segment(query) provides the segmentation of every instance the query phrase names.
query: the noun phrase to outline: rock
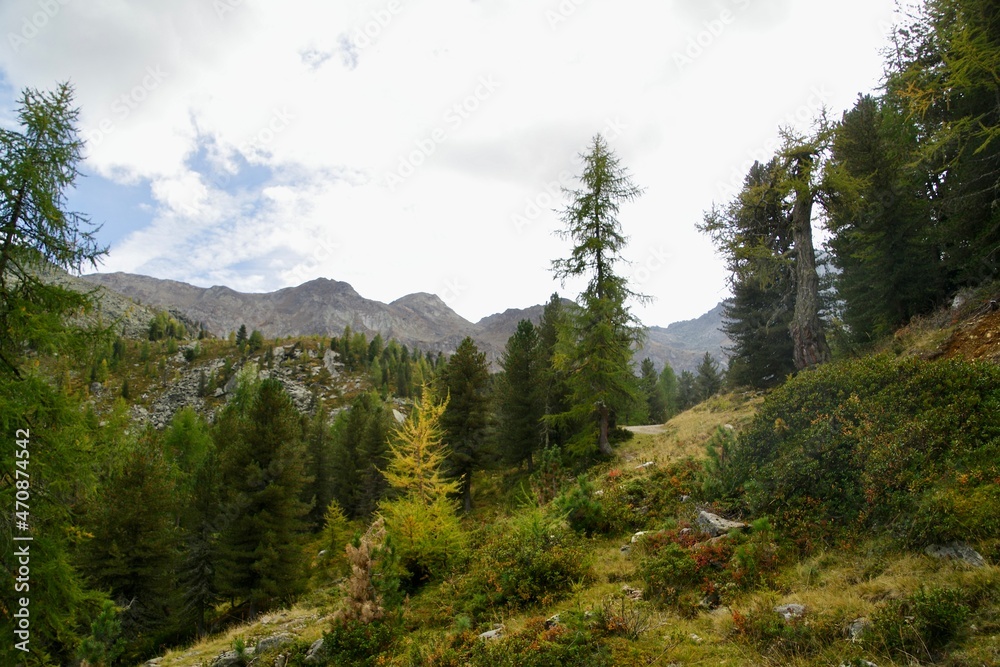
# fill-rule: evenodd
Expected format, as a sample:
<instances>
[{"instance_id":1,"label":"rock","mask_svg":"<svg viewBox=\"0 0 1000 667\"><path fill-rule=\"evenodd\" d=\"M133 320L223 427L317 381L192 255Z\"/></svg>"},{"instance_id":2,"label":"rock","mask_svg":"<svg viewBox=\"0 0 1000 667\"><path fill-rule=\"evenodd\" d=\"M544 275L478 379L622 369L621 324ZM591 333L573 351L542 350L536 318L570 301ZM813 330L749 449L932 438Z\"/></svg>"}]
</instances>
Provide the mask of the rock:
<instances>
[{"instance_id":1,"label":"rock","mask_svg":"<svg viewBox=\"0 0 1000 667\"><path fill-rule=\"evenodd\" d=\"M703 640L700 636L692 632L689 636L690 640L696 644L700 644L704 641Z\"/></svg>"},{"instance_id":2,"label":"rock","mask_svg":"<svg viewBox=\"0 0 1000 667\"><path fill-rule=\"evenodd\" d=\"M682 503L686 502L690 499L690 495L681 495L679 499Z\"/></svg>"},{"instance_id":3,"label":"rock","mask_svg":"<svg viewBox=\"0 0 1000 667\"><path fill-rule=\"evenodd\" d=\"M635 601L642 600L643 596L642 590L638 589L625 585L622 589L623 594L630 599Z\"/></svg>"},{"instance_id":4,"label":"rock","mask_svg":"<svg viewBox=\"0 0 1000 667\"><path fill-rule=\"evenodd\" d=\"M773 611L783 616L786 621L802 617L806 612L805 606L793 603L774 607Z\"/></svg>"},{"instance_id":5,"label":"rock","mask_svg":"<svg viewBox=\"0 0 1000 667\"><path fill-rule=\"evenodd\" d=\"M99 382L92 382L89 386L89 391L91 395L99 395L102 389L103 389L103 385Z\"/></svg>"},{"instance_id":6,"label":"rock","mask_svg":"<svg viewBox=\"0 0 1000 667\"><path fill-rule=\"evenodd\" d=\"M405 422L406 418L404 414L394 408L392 412L393 417L397 423L401 423Z\"/></svg>"},{"instance_id":7,"label":"rock","mask_svg":"<svg viewBox=\"0 0 1000 667\"><path fill-rule=\"evenodd\" d=\"M630 544L627 544L620 547L620 552L624 553L628 553L630 552L632 548Z\"/></svg>"},{"instance_id":8,"label":"rock","mask_svg":"<svg viewBox=\"0 0 1000 667\"><path fill-rule=\"evenodd\" d=\"M319 656L324 643L324 638L319 638L310 646L304 659L305 663L312 663L319 662L320 658Z\"/></svg>"},{"instance_id":9,"label":"rock","mask_svg":"<svg viewBox=\"0 0 1000 667\"><path fill-rule=\"evenodd\" d=\"M697 518L697 524L703 531L713 537L717 537L726 534L730 531L736 529L743 529L747 528L747 524L740 522L732 521L706 511L701 511Z\"/></svg>"},{"instance_id":10,"label":"rock","mask_svg":"<svg viewBox=\"0 0 1000 667\"><path fill-rule=\"evenodd\" d=\"M143 667L159 667L163 657L158 657L148 660L147 662L143 663Z\"/></svg>"},{"instance_id":11,"label":"rock","mask_svg":"<svg viewBox=\"0 0 1000 667\"><path fill-rule=\"evenodd\" d=\"M838 667L878 667L878 665L869 661L862 659L855 659L848 662L846 661L841 663Z\"/></svg>"},{"instance_id":12,"label":"rock","mask_svg":"<svg viewBox=\"0 0 1000 667\"><path fill-rule=\"evenodd\" d=\"M641 538L649 533L649 531L639 531L634 533L630 540L630 544L635 544Z\"/></svg>"},{"instance_id":13,"label":"rock","mask_svg":"<svg viewBox=\"0 0 1000 667\"><path fill-rule=\"evenodd\" d=\"M862 617L852 621L848 627L847 632L848 636L851 641L856 643L860 641L864 633L871 625L871 621L866 617Z\"/></svg>"},{"instance_id":14,"label":"rock","mask_svg":"<svg viewBox=\"0 0 1000 667\"><path fill-rule=\"evenodd\" d=\"M504 635L504 631L503 626L499 626L491 630L484 632L478 635L478 639L486 641L492 640L500 638Z\"/></svg>"},{"instance_id":15,"label":"rock","mask_svg":"<svg viewBox=\"0 0 1000 667\"><path fill-rule=\"evenodd\" d=\"M560 624L561 619L559 614L556 614L545 620L545 628L550 629Z\"/></svg>"},{"instance_id":16,"label":"rock","mask_svg":"<svg viewBox=\"0 0 1000 667\"><path fill-rule=\"evenodd\" d=\"M974 567L982 567L986 565L985 559L969 545L963 542L953 542L946 545L933 545L929 546L925 549L925 553L933 558L956 560L963 562Z\"/></svg>"},{"instance_id":17,"label":"rock","mask_svg":"<svg viewBox=\"0 0 1000 667\"><path fill-rule=\"evenodd\" d=\"M239 657L236 651L227 651L218 655L211 663L211 667L239 667L244 664L243 659ZM254 647L248 647L244 653L244 655L248 657L254 654Z\"/></svg>"},{"instance_id":18,"label":"rock","mask_svg":"<svg viewBox=\"0 0 1000 667\"><path fill-rule=\"evenodd\" d=\"M637 468L634 469L639 470L648 469L655 466L655 462L649 461L635 467Z\"/></svg>"},{"instance_id":19,"label":"rock","mask_svg":"<svg viewBox=\"0 0 1000 667\"><path fill-rule=\"evenodd\" d=\"M295 637L289 633L281 633L259 640L256 645L256 653L260 654L276 648L285 646L293 642Z\"/></svg>"}]
</instances>

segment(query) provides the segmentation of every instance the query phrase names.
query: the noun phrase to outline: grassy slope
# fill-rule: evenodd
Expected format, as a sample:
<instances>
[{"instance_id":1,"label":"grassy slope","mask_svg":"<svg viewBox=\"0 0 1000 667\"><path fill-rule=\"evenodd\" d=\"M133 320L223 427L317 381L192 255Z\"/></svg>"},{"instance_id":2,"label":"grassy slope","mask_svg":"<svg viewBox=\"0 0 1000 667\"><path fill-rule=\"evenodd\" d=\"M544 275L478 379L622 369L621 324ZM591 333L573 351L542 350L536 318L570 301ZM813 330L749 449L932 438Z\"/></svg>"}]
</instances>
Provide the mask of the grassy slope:
<instances>
[{"instance_id":1,"label":"grassy slope","mask_svg":"<svg viewBox=\"0 0 1000 667\"><path fill-rule=\"evenodd\" d=\"M618 664L693 665L837 665L854 658L867 658L880 666L929 663L868 653L846 638L845 629L853 619L873 615L881 602L904 597L926 586L978 590L1000 588L1000 571L995 565L976 570L913 553L901 552L877 535L853 545L843 545L783 564L771 589L741 594L721 608L686 619L667 609L645 607L651 628L635 641L617 638L607 640ZM649 469L636 469L639 464L651 460L662 466L684 457L703 457L706 440L718 425L730 424L738 429L750 420L763 399L756 395L721 396L673 418L660 433L640 433L619 448L617 460L588 471L601 488L650 475ZM968 308L962 321L943 315L917 322L900 332L891 344L893 351L931 358L942 356L966 356L996 360L1000 346L1000 315ZM591 610L626 585L641 588L634 557L619 550L628 535L593 539L588 543L594 562L592 581L575 586L567 597L547 607L494 617L512 633L525 627L529 620L571 610ZM319 637L326 628L330 591L316 591L297 606L208 639L192 647L168 652L160 664L164 667L191 667L209 663L214 656L231 647L234 637L257 638L288 630L307 643ZM799 602L809 609L809 622L831 628L830 642L804 651L793 644L760 652L751 643L734 639L733 608L746 614L784 602ZM948 665L1000 665L1000 609L994 597L979 608L961 630L954 648L936 664ZM455 625L442 624L440 602L450 582L426 588L408 603L406 642L431 642L455 631ZM517 511L516 493L501 473L483 474L477 484L477 510L467 521L470 528L492 522L496 517Z\"/></svg>"}]
</instances>

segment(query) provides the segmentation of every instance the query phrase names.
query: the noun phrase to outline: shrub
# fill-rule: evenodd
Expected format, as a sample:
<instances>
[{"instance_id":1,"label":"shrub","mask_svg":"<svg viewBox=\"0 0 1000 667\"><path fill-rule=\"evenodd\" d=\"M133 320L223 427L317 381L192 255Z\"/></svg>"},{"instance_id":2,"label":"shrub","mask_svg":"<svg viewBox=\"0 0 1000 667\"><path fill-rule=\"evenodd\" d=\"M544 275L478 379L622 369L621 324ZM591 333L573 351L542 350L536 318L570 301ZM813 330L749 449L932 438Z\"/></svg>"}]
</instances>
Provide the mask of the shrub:
<instances>
[{"instance_id":1,"label":"shrub","mask_svg":"<svg viewBox=\"0 0 1000 667\"><path fill-rule=\"evenodd\" d=\"M330 665L359 666L365 667L379 664L379 656L389 648L395 638L395 626L385 621L370 622L366 623L358 620L343 620L332 623L329 631L323 634L322 654Z\"/></svg>"},{"instance_id":2,"label":"shrub","mask_svg":"<svg viewBox=\"0 0 1000 667\"><path fill-rule=\"evenodd\" d=\"M577 532L592 536L596 533L604 533L609 530L610 525L606 517L603 505L594 495L595 487L585 476L581 475L577 480L577 484L571 487L555 499L555 504L558 509L563 512L570 527Z\"/></svg>"},{"instance_id":3,"label":"shrub","mask_svg":"<svg viewBox=\"0 0 1000 667\"><path fill-rule=\"evenodd\" d=\"M547 628L544 619L539 618L528 621L524 630L488 642L478 641L473 645L467 664L473 667L603 667L612 665L608 651L586 628L557 625Z\"/></svg>"},{"instance_id":4,"label":"shrub","mask_svg":"<svg viewBox=\"0 0 1000 667\"><path fill-rule=\"evenodd\" d=\"M872 623L865 634L865 642L875 648L889 653L907 656L922 655L932 659L932 653L947 645L956 635L971 613L961 590L938 588L926 589L922 588L906 598L890 601L882 606L872 617Z\"/></svg>"},{"instance_id":5,"label":"shrub","mask_svg":"<svg viewBox=\"0 0 1000 667\"><path fill-rule=\"evenodd\" d=\"M956 361L928 361L881 356L828 365L800 374L770 394L749 428L740 435L728 465L730 473L717 484L730 488L727 497L753 515L770 514L781 528L792 530L805 543L819 535L845 527L888 526L913 544L931 537L951 537L970 519L979 539L999 536L1000 495L988 490L1000 476L1000 423L994 417L1000 407L1000 368L993 364ZM919 517L921 508L932 513L934 523L945 527L936 533ZM978 494L986 508L959 501ZM947 493L950 484L957 492Z\"/></svg>"},{"instance_id":6,"label":"shrub","mask_svg":"<svg viewBox=\"0 0 1000 667\"><path fill-rule=\"evenodd\" d=\"M536 604L548 604L565 595L573 583L588 578L590 574L588 552L562 519L553 519L537 507L491 528L476 551L478 555L462 585L462 599L469 614L475 616L495 607L521 608Z\"/></svg>"}]
</instances>

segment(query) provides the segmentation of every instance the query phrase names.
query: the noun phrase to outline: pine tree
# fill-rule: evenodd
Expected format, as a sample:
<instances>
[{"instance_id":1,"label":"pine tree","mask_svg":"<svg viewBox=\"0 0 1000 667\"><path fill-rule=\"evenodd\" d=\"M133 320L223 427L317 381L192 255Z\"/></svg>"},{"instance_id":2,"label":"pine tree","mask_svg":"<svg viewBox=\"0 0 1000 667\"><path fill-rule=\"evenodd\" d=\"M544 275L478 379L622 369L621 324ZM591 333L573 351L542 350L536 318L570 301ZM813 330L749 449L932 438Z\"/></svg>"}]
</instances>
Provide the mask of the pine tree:
<instances>
[{"instance_id":1,"label":"pine tree","mask_svg":"<svg viewBox=\"0 0 1000 667\"><path fill-rule=\"evenodd\" d=\"M568 413L570 408L569 389L567 385L566 373L557 362L557 350L561 336L568 327L567 316L561 299L555 292L545 306L537 329L542 389L543 415L543 448L560 447L566 442L568 430L556 416Z\"/></svg>"},{"instance_id":2,"label":"pine tree","mask_svg":"<svg viewBox=\"0 0 1000 667\"><path fill-rule=\"evenodd\" d=\"M472 510L472 480L474 472L483 466L487 453L485 449L490 412L489 371L485 356L476 346L470 337L465 337L441 373L439 380L442 394L448 397L447 406L441 418L441 423L451 450L448 462L450 472L459 482L464 512Z\"/></svg>"},{"instance_id":3,"label":"pine tree","mask_svg":"<svg viewBox=\"0 0 1000 667\"><path fill-rule=\"evenodd\" d=\"M609 436L614 414L641 400L632 368L632 346L642 338L642 330L626 305L630 299L642 297L629 289L626 279L613 272L626 242L617 218L621 202L633 202L641 193L599 134L594 137L590 151L582 156L584 163L580 189L566 191L572 200L561 215L566 227L559 235L574 242L570 257L553 261L553 270L560 280L587 275L588 283L580 297L582 310L573 320L573 344L562 364L569 374L568 380L573 394L572 406L567 417L592 417L597 428L596 446L604 456L612 453Z\"/></svg>"},{"instance_id":4,"label":"pine tree","mask_svg":"<svg viewBox=\"0 0 1000 667\"><path fill-rule=\"evenodd\" d=\"M249 602L251 611L293 598L304 586L304 565L301 552L306 527L304 518L310 507L300 499L311 478L307 473L308 458L294 404L276 379L266 379L250 390L244 405L230 403L216 429L221 477L227 522L220 535L221 560L219 570L220 592Z\"/></svg>"},{"instance_id":5,"label":"pine tree","mask_svg":"<svg viewBox=\"0 0 1000 667\"><path fill-rule=\"evenodd\" d=\"M681 373L678 382L678 401L679 409L683 411L697 404L699 400L696 384L696 375L690 371L686 370Z\"/></svg>"},{"instance_id":6,"label":"pine tree","mask_svg":"<svg viewBox=\"0 0 1000 667\"><path fill-rule=\"evenodd\" d=\"M248 336L247 329L245 324L241 324L236 334L236 344L239 350L241 351L245 348L247 341Z\"/></svg>"},{"instance_id":7,"label":"pine tree","mask_svg":"<svg viewBox=\"0 0 1000 667\"><path fill-rule=\"evenodd\" d=\"M543 417L545 411L543 353L537 330L529 320L520 320L515 332L508 340L500 362L502 370L498 380L497 395L498 429L498 443L503 456L508 463L516 465L526 462L529 473L533 471L533 454L542 447L543 435Z\"/></svg>"},{"instance_id":8,"label":"pine tree","mask_svg":"<svg viewBox=\"0 0 1000 667\"><path fill-rule=\"evenodd\" d=\"M655 369L654 361L646 357L642 362L640 368L640 383L645 396L648 419L648 423L655 424L664 423L667 419L667 401Z\"/></svg>"},{"instance_id":9,"label":"pine tree","mask_svg":"<svg viewBox=\"0 0 1000 667\"><path fill-rule=\"evenodd\" d=\"M673 369L669 363L665 363L658 380L659 387L664 398L665 408L665 420L668 420L674 416L680 411L679 402L679 381Z\"/></svg>"},{"instance_id":10,"label":"pine tree","mask_svg":"<svg viewBox=\"0 0 1000 667\"><path fill-rule=\"evenodd\" d=\"M697 401L704 401L718 393L722 389L723 383L723 378L718 363L710 353L706 352L697 370L697 374L694 381L694 390Z\"/></svg>"}]
</instances>

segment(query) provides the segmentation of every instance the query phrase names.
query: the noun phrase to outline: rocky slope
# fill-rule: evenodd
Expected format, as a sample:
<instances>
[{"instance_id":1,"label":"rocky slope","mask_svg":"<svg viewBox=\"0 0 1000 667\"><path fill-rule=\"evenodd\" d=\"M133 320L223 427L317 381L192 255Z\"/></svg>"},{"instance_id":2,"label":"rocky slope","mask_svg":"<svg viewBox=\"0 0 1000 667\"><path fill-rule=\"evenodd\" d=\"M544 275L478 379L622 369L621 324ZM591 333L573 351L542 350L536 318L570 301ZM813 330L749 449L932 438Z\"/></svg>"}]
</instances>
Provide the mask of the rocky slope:
<instances>
[{"instance_id":1,"label":"rocky slope","mask_svg":"<svg viewBox=\"0 0 1000 667\"><path fill-rule=\"evenodd\" d=\"M339 335L348 326L371 337L377 333L409 346L432 351L453 352L464 337L471 336L494 363L522 318L538 323L544 306L508 310L473 323L461 317L435 295L424 293L410 294L387 304L362 297L348 283L322 278L271 293L247 294L219 286L204 289L180 282L124 273L83 275L82 280L126 296L144 305L171 311L189 321L202 323L215 335L224 337L244 324L250 329L259 329L266 338L306 335ZM728 340L720 331L721 305L700 318L663 327L650 327L645 345L637 353L638 360L649 355L659 368L668 361L677 372L695 369L706 350L722 360Z\"/></svg>"}]
</instances>

